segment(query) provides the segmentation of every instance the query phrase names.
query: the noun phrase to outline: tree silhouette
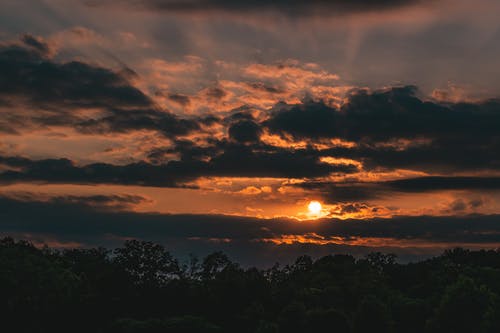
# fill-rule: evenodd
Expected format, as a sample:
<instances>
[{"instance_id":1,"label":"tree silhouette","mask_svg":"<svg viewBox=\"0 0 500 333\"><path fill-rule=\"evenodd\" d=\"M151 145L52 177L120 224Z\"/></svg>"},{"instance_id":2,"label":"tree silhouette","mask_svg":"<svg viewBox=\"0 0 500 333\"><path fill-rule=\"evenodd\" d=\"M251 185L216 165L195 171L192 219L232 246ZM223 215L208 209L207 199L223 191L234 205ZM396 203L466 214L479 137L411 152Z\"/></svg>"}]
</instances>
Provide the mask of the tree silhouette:
<instances>
[{"instance_id":1,"label":"tree silhouette","mask_svg":"<svg viewBox=\"0 0 500 333\"><path fill-rule=\"evenodd\" d=\"M472 251L460 249L447 250L440 256L409 264L400 264L392 254L373 253L363 258L337 254L315 259L302 255L293 264L284 266L276 265L269 269L244 268L233 262L224 253L215 252L199 260L193 256L182 266L162 245L132 239L113 251L101 248L58 251L34 246L28 242L5 238L0 240L0 314L4 330L11 332L59 333L70 331L76 333L229 333L360 332L455 332L500 332L500 252L495 250Z\"/></svg>"},{"instance_id":2,"label":"tree silhouette","mask_svg":"<svg viewBox=\"0 0 500 333\"><path fill-rule=\"evenodd\" d=\"M180 273L180 269L177 260L172 257L169 252L165 250L163 246L150 242L133 240L125 241L124 247L115 250L115 261L130 277L135 284L142 286L161 286L171 279L179 277Z\"/></svg>"},{"instance_id":3,"label":"tree silhouette","mask_svg":"<svg viewBox=\"0 0 500 333\"><path fill-rule=\"evenodd\" d=\"M478 286L473 279L461 275L458 280L453 284L447 287L434 316L429 323L430 330L437 332L454 332L459 333L464 332L480 331L483 325L485 315L493 300L493 295L485 285Z\"/></svg>"}]
</instances>

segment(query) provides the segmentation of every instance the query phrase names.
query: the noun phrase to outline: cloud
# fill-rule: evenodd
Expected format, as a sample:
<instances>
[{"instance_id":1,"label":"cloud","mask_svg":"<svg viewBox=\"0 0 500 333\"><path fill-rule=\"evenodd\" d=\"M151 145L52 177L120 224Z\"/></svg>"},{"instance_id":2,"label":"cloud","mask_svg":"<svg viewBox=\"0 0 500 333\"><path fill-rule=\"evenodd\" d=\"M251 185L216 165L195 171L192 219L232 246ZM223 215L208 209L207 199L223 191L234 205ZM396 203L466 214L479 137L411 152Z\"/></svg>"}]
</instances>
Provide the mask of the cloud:
<instances>
[{"instance_id":1,"label":"cloud","mask_svg":"<svg viewBox=\"0 0 500 333\"><path fill-rule=\"evenodd\" d=\"M33 160L27 158L12 156L0 157L0 163L6 170L0 173L0 182L6 183L27 182L37 182L83 184L110 184L139 185L163 187L184 187L185 183L201 177L217 176L246 177L297 178L326 176L333 172L344 173L352 173L357 171L357 167L353 165L323 163L313 154L305 150L292 151L283 149L273 149L266 151L259 151L257 146L223 143L219 152L214 146L205 150L194 147L192 143L186 142L181 150L181 160L170 160L153 164L142 161L125 165L115 165L103 163L97 163L80 166L68 159L63 158L57 159Z\"/></svg>"},{"instance_id":2,"label":"cloud","mask_svg":"<svg viewBox=\"0 0 500 333\"><path fill-rule=\"evenodd\" d=\"M348 164L332 164L321 162L316 154L314 150L286 149L269 146L261 144L247 145L236 144L223 141L218 143L215 149L221 149L220 153L211 152L210 165L212 169L213 175L240 177L238 176L255 177L290 178L319 177L328 175L334 172L343 173L353 173L359 170L356 165ZM190 154L190 148L186 151Z\"/></svg>"},{"instance_id":3,"label":"cloud","mask_svg":"<svg viewBox=\"0 0 500 333\"><path fill-rule=\"evenodd\" d=\"M91 205L83 204L77 200L63 200L37 201L32 198L17 199L0 197L0 233L52 239L61 242L75 242L88 246L105 245L110 246L119 245L124 239L135 238L159 241L186 255L189 251L204 255L208 250L223 249L230 252L233 256L245 256L248 260L253 254L253 263L264 264L266 257L277 259L284 252L288 252L288 258L296 254L294 248L286 245L302 245L301 250L306 253L314 247L316 251L330 251L355 252L388 249L405 252L405 247L412 247L414 252L421 253L418 249L433 249L437 252L446 247L452 247L460 245L486 247L500 244L499 215L476 215L456 217L436 217L430 216L408 217L401 216L390 219L347 220L327 219L300 222L286 219L264 219L216 215L178 215L130 212L121 210L104 210L97 208L92 208L94 199L90 199ZM318 240L337 247L326 247L322 250L318 248L321 244ZM273 256L265 255L262 247L270 251L274 248ZM277 246L280 240L287 240L282 246ZM259 253L253 250L260 248ZM117 199L111 198L104 201Z\"/></svg>"},{"instance_id":4,"label":"cloud","mask_svg":"<svg viewBox=\"0 0 500 333\"><path fill-rule=\"evenodd\" d=\"M182 186L198 178L215 176L240 177L308 178L302 187L318 191L332 201L370 200L394 192L420 192L451 189L498 189L495 179L437 178L399 180L382 184L331 184L319 178L334 175L343 176L360 172L377 172L393 169L403 169L438 174L484 170L498 170L500 166L498 125L500 121L500 101L494 99L480 102L452 103L423 99L414 86L395 87L382 90L353 89L338 106L328 105L312 96L297 104L278 103L270 109L257 111L245 105L217 117L206 114L184 118L160 107L130 81L136 74L128 68L118 71L77 61L67 62L57 61L50 52L51 46L41 38L25 34L20 43L1 44L0 49L0 67L5 74L0 80L0 99L6 104L0 108L0 130L17 135L31 126L49 126L70 127L84 134L99 135L145 131L161 134L154 147L132 163L121 165L98 163L81 165L67 158L58 158L34 160L10 154L0 158L1 163L9 166L0 176L2 182L33 181L84 184L126 184L173 187ZM260 79L291 78L307 73L307 85L338 79L314 64L303 64L290 60L272 65L254 64L243 69L246 75ZM222 84L218 83L200 91L207 99L221 100L233 93ZM171 101L186 106L193 102L193 96L173 93L165 96ZM251 88L276 93L275 87L265 80L252 83ZM194 65L204 63L199 57L189 57ZM274 136L287 141L283 143L265 139ZM11 112L10 105L14 105L17 112ZM26 104L32 108L23 109Z\"/></svg>"},{"instance_id":5,"label":"cloud","mask_svg":"<svg viewBox=\"0 0 500 333\"><path fill-rule=\"evenodd\" d=\"M486 140L497 134L496 124L500 121L500 101L492 100L481 103L440 104L422 100L416 96L416 87L406 86L371 92L364 90L355 90L349 95L347 100L339 109L327 106L320 102L311 102L294 105L285 105L280 109L267 121L266 125L275 133L286 133L298 138L339 138L350 141L387 142L394 139L410 139L425 138L446 140L473 135L470 140L474 142L481 140Z\"/></svg>"},{"instance_id":6,"label":"cloud","mask_svg":"<svg viewBox=\"0 0 500 333\"><path fill-rule=\"evenodd\" d=\"M194 178L191 170L185 169L174 163L159 166L148 164L143 162L130 164L121 166L102 163L91 164L83 166L78 166L72 161L64 158L58 159L32 160L24 158L14 157L0 157L0 163L14 168L12 168L0 173L0 183L31 182L65 183L76 184L115 184L138 185L166 187L178 187L184 181Z\"/></svg>"},{"instance_id":7,"label":"cloud","mask_svg":"<svg viewBox=\"0 0 500 333\"><path fill-rule=\"evenodd\" d=\"M314 140L339 139L354 143L354 147L334 147L321 153L333 156L363 161L365 168L370 169L381 167L392 168L410 168L416 170L434 171L484 169L498 169L500 162L498 154L494 153L500 149L500 139L497 126L500 122L500 103L497 99L474 103L442 104L423 100L416 96L416 87L407 86L372 92L364 90L356 90L350 94L345 102L340 108L330 107L320 102L306 102L294 105L283 104L275 106L275 111L263 125L273 133L285 136L291 136L296 140Z\"/></svg>"},{"instance_id":8,"label":"cloud","mask_svg":"<svg viewBox=\"0 0 500 333\"><path fill-rule=\"evenodd\" d=\"M182 119L166 110L160 108L145 94L130 83L129 77L137 75L128 68L117 71L77 61L65 62L57 62L48 55L50 46L41 39L30 35L23 35L22 40L25 45L8 44L0 47L0 68L2 75L0 82L0 100L20 110L13 114L9 112L0 113L0 130L10 133L17 133L32 126L70 126L86 134L126 132L138 130L148 130L157 131L168 137L184 135L201 128L196 120ZM176 100L186 104L189 100L181 100L180 94Z\"/></svg>"},{"instance_id":9,"label":"cloud","mask_svg":"<svg viewBox=\"0 0 500 333\"><path fill-rule=\"evenodd\" d=\"M427 177L422 177L396 180L387 182L382 184L388 186L395 191L408 192L424 192L433 191L456 190L500 190L500 177L472 177L458 176L454 177L436 176L429 176Z\"/></svg>"},{"instance_id":10,"label":"cloud","mask_svg":"<svg viewBox=\"0 0 500 333\"><path fill-rule=\"evenodd\" d=\"M500 177L470 176L457 176L453 177L441 176L423 176L425 177L406 178L381 182L377 181L368 182L356 181L335 182L325 181L308 181L291 185L295 187L299 187L321 195L328 203L363 201L378 199L389 198L399 193L427 193L432 192L457 190L464 191L500 191ZM475 199L468 205L472 208L476 208L482 205L482 200Z\"/></svg>"},{"instance_id":11,"label":"cloud","mask_svg":"<svg viewBox=\"0 0 500 333\"><path fill-rule=\"evenodd\" d=\"M173 101L183 106L187 106L191 103L190 98L189 96L181 94L175 93L177 94L170 94L167 96L169 100Z\"/></svg>"},{"instance_id":12,"label":"cloud","mask_svg":"<svg viewBox=\"0 0 500 333\"><path fill-rule=\"evenodd\" d=\"M150 10L170 12L217 12L260 13L263 11L274 11L294 16L315 15L328 15L344 13L379 11L394 8L417 4L424 1L418 0L381 0L377 1L365 0L354 0L350 1L336 0L327 1L323 0L278 0L274 1L258 0L230 1L232 0L144 0L140 1L130 0L109 0L105 1L89 0L83 0L87 5L95 7L105 5L123 5L142 10Z\"/></svg>"},{"instance_id":13,"label":"cloud","mask_svg":"<svg viewBox=\"0 0 500 333\"><path fill-rule=\"evenodd\" d=\"M316 83L327 83L336 82L339 80L339 76L321 69L319 65L312 63L301 64L298 60L292 59L287 59L287 60L277 62L273 64L266 64L256 63L248 65L242 69L244 76L260 80L281 81L290 87L299 86L307 86L307 84ZM262 90L273 93L279 92L279 90L262 85L257 84L256 86L250 86L254 89ZM285 82L288 80L292 82Z\"/></svg>"},{"instance_id":14,"label":"cloud","mask_svg":"<svg viewBox=\"0 0 500 333\"><path fill-rule=\"evenodd\" d=\"M2 79L0 83L0 96L5 98L24 97L32 104L38 107L50 107L54 105L74 108L87 107L116 108L121 107L148 107L152 106L151 100L139 90L131 85L125 77L119 73L102 67L93 66L82 62L76 61L61 63L56 62L47 57L47 50L49 46L33 36L25 35L21 38L30 48L13 45L0 46L0 68L2 72Z\"/></svg>"},{"instance_id":15,"label":"cloud","mask_svg":"<svg viewBox=\"0 0 500 333\"><path fill-rule=\"evenodd\" d=\"M271 188L267 186L260 188L258 188L254 186L249 186L237 192L238 194L247 195L258 195L264 192L264 193L268 193L271 192Z\"/></svg>"},{"instance_id":16,"label":"cloud","mask_svg":"<svg viewBox=\"0 0 500 333\"><path fill-rule=\"evenodd\" d=\"M244 143L247 142L258 142L262 133L262 129L259 125L252 121L247 120L245 121L240 121L230 126L228 132L230 138L238 142Z\"/></svg>"},{"instance_id":17,"label":"cloud","mask_svg":"<svg viewBox=\"0 0 500 333\"><path fill-rule=\"evenodd\" d=\"M484 203L482 199L477 199L467 200L461 199L457 199L450 203L449 207L448 212L453 213L461 213L469 211L470 212L474 212L477 208L481 207Z\"/></svg>"},{"instance_id":18,"label":"cloud","mask_svg":"<svg viewBox=\"0 0 500 333\"><path fill-rule=\"evenodd\" d=\"M53 51L53 49L49 43L42 38L28 34L25 34L21 36L21 40L25 45L30 47L34 49L42 55L50 56Z\"/></svg>"},{"instance_id":19,"label":"cloud","mask_svg":"<svg viewBox=\"0 0 500 333\"><path fill-rule=\"evenodd\" d=\"M332 203L370 200L379 198L386 193L376 184L364 183L352 183L342 184L326 181L308 181L292 185L290 186L299 187L321 195L327 203Z\"/></svg>"},{"instance_id":20,"label":"cloud","mask_svg":"<svg viewBox=\"0 0 500 333\"><path fill-rule=\"evenodd\" d=\"M20 192L4 193L3 198L16 201L25 202L32 202L45 203L49 205L56 205L79 206L83 208L95 211L120 211L125 210L130 211L142 204L152 203L151 200L143 196L126 194L104 195L103 194L83 196L73 195L47 195L40 193Z\"/></svg>"},{"instance_id":21,"label":"cloud","mask_svg":"<svg viewBox=\"0 0 500 333\"><path fill-rule=\"evenodd\" d=\"M82 132L88 134L124 133L139 130L146 130L157 131L168 137L175 137L185 135L201 129L199 124L196 120L182 119L171 113L153 109L134 109L130 110L118 109L113 109L105 116L98 118L79 122L75 127Z\"/></svg>"}]
</instances>

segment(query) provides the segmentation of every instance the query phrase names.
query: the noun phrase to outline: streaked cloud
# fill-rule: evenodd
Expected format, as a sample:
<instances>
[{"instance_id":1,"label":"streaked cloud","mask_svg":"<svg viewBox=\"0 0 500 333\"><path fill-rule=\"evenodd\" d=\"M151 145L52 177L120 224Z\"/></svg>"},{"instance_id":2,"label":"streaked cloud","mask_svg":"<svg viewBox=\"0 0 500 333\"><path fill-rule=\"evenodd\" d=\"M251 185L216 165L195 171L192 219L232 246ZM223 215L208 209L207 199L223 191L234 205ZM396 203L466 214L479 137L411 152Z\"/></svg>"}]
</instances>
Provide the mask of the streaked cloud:
<instances>
[{"instance_id":1,"label":"streaked cloud","mask_svg":"<svg viewBox=\"0 0 500 333\"><path fill-rule=\"evenodd\" d=\"M306 252L331 251L367 252L375 248L386 248L403 254L420 249L436 253L446 247L467 244L472 247L486 247L497 246L500 242L500 231L498 227L498 215L484 216L479 215L458 217L434 217L430 216L408 217L403 216L390 219L347 220L327 219L299 222L286 219L262 219L213 215L181 215L149 214L93 208L95 202L122 201L129 198L60 198L48 201L35 201L31 198L14 199L2 197L0 203L2 218L0 225L1 231L17 235L29 235L34 239L47 238L63 244L71 242L89 246L104 245L113 246L128 238L151 239L166 244L179 254L186 255L189 251L198 253L216 249L228 250L234 256L248 260L251 254L255 256L253 263L261 264L266 261L265 251L275 251L289 259L297 253L289 246L298 245L307 245ZM321 250L323 245L336 245L336 247L327 247ZM137 198L131 198L134 203Z\"/></svg>"},{"instance_id":2,"label":"streaked cloud","mask_svg":"<svg viewBox=\"0 0 500 333\"><path fill-rule=\"evenodd\" d=\"M153 10L171 12L208 12L212 11L231 12L252 12L256 13L264 11L275 11L284 13L295 16L312 15L326 15L356 12L362 12L379 11L417 4L426 1L418 0L382 0L378 1L362 0L347 1L337 0L330 1L318 0L309 1L301 0L294 0L290 1L282 0L275 1L255 0L234 1L226 0L142 0L138 1L134 0L107 0L103 1L87 0L83 2L90 6L97 6L110 5L125 6L139 10Z\"/></svg>"}]
</instances>

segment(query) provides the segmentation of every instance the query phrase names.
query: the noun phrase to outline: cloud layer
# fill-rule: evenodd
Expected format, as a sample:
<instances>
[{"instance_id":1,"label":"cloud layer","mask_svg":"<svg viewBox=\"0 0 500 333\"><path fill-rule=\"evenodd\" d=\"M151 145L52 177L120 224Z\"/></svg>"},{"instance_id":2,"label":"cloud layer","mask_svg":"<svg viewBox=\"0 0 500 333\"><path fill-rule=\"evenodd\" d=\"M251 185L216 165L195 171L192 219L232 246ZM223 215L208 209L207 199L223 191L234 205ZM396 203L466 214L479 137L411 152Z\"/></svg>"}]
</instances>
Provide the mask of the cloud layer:
<instances>
[{"instance_id":1,"label":"cloud layer","mask_svg":"<svg viewBox=\"0 0 500 333\"><path fill-rule=\"evenodd\" d=\"M353 220L346 221L330 219L302 222L286 219L262 219L213 215L175 215L134 213L121 210L123 203L138 203L144 199L137 197L59 197L41 201L32 197L12 198L0 197L1 218L0 227L3 233L28 236L34 240L45 239L57 240L60 244L77 242L84 246L108 245L114 246L129 238L150 239L166 244L179 254L186 255L188 250L204 254L207 250L226 249L247 261L253 256L252 264L269 263L264 250L274 249L278 252L299 246L287 254L289 260L301 250L314 253L333 250L365 253L379 247L385 247L404 255L412 251L429 254L439 252L442 248L464 244L473 247L490 247L500 243L499 216L434 217L430 216L410 217L399 217L391 219ZM322 245L328 245L325 249L321 250ZM259 253L253 253L257 248Z\"/></svg>"},{"instance_id":2,"label":"cloud layer","mask_svg":"<svg viewBox=\"0 0 500 333\"><path fill-rule=\"evenodd\" d=\"M166 242L181 250L225 249L249 258L256 248L263 257L271 249L294 256L303 249L316 253L335 250L364 252L376 249L395 249L402 253L422 253L459 245L486 247L499 245L498 215L500 207L495 203L500 191L500 99L439 98L442 94L426 95L415 86L399 85L377 90L348 85L317 64L288 59L276 62L253 61L242 64L185 54L177 62L154 58L143 61L152 67L141 74L120 62L116 68L66 55L55 40L24 33L19 39L0 43L0 185L0 232L37 240L57 240L57 244L78 242L83 246L115 244L132 237ZM305 8L331 13L382 10L418 3L414 1L351 2L329 1L302 2L152 1L112 2L140 8L175 12L268 10L310 14ZM204 214L167 214L154 211L184 188L194 192L185 207L213 201ZM310 200L320 200L325 206L317 217L290 207L306 206ZM136 189L133 194L109 194L119 186ZM42 191L52 186L67 192L49 195ZM163 190L153 199L140 191ZM236 203L241 211L235 213L227 207ZM201 72L211 79L196 81ZM92 194L81 187L92 184ZM24 186L25 192L15 190Z\"/></svg>"},{"instance_id":3,"label":"cloud layer","mask_svg":"<svg viewBox=\"0 0 500 333\"><path fill-rule=\"evenodd\" d=\"M257 13L265 11L275 11L296 16L300 16L313 14L318 15L360 12L378 11L416 4L424 1L421 0L381 0L377 1L363 0L346 1L340 0L327 1L323 0L315 0L311 1L301 0L279 0L275 1L257 0L234 1L228 0L124 0L108 0L104 1L84 0L85 3L90 6L117 5L127 6L132 8L146 10L156 10L170 12L207 12L214 11L248 13Z\"/></svg>"}]
</instances>

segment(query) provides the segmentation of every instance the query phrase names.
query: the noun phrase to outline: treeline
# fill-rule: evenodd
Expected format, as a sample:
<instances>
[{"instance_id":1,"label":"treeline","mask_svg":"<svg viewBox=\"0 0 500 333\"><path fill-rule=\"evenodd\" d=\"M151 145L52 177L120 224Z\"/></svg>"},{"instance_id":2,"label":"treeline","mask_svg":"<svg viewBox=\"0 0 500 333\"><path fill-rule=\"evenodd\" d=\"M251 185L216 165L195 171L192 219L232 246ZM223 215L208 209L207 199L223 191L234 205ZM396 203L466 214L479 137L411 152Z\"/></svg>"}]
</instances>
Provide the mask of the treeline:
<instances>
[{"instance_id":1,"label":"treeline","mask_svg":"<svg viewBox=\"0 0 500 333\"><path fill-rule=\"evenodd\" d=\"M314 260L307 256L300 257L291 265L263 270L242 268L222 253L213 253L200 260L193 258L185 263L179 263L162 245L134 240L127 241L123 247L110 251L103 248L59 250L37 248L27 242L5 238L0 240L0 312L2 329L6 332L143 333L253 332L257 333L338 332L500 332L500 251L447 250L440 256L416 263L398 264L394 255L373 253L360 260L348 255L333 255Z\"/></svg>"}]
</instances>

